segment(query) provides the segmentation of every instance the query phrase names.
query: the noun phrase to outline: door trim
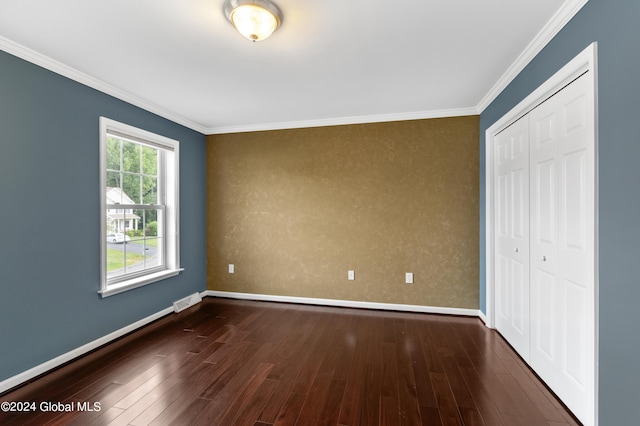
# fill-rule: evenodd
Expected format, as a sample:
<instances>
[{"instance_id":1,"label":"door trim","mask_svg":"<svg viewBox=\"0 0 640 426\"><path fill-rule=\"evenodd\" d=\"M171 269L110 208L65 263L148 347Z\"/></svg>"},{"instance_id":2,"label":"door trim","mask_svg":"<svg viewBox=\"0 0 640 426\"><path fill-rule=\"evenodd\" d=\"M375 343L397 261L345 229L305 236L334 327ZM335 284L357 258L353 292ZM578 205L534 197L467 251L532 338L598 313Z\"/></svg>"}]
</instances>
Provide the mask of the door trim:
<instances>
[{"instance_id":1,"label":"door trim","mask_svg":"<svg viewBox=\"0 0 640 426\"><path fill-rule=\"evenodd\" d=\"M494 201L495 191L493 179L494 167L494 139L500 132L581 75L587 73L592 98L594 127L594 159L595 163L594 178L594 252L594 322L593 326L594 350L594 380L593 413L594 425L598 425L598 340L598 273L598 177L597 78L597 45L595 41L586 48L528 96L487 129L485 133L485 187L486 191L485 206L485 232L486 238L485 289L486 311L484 316L487 327L495 329L495 243L494 239L495 221Z\"/></svg>"}]
</instances>

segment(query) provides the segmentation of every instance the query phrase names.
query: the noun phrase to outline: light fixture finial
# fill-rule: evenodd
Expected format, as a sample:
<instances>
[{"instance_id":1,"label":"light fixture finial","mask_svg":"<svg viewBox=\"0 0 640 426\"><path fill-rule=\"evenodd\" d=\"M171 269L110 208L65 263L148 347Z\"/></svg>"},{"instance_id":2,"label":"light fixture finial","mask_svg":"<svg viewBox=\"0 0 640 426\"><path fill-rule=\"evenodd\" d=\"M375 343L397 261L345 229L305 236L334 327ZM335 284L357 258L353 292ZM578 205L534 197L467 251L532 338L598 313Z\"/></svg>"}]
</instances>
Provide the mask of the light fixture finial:
<instances>
[{"instance_id":1,"label":"light fixture finial","mask_svg":"<svg viewBox=\"0 0 640 426\"><path fill-rule=\"evenodd\" d=\"M275 4L268 0L226 0L223 7L224 13L226 18L244 37L252 41L261 41L267 38L281 25L282 19L282 14L279 8Z\"/></svg>"}]
</instances>

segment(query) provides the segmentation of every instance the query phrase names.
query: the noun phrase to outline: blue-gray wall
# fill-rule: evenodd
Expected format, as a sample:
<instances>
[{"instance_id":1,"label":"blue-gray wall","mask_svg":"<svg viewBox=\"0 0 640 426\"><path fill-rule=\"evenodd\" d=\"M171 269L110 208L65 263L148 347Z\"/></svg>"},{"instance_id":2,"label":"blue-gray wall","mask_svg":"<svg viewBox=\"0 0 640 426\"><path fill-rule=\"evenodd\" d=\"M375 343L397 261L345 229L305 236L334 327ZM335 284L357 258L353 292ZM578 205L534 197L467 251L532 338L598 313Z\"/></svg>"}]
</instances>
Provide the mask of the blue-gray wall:
<instances>
[{"instance_id":1,"label":"blue-gray wall","mask_svg":"<svg viewBox=\"0 0 640 426\"><path fill-rule=\"evenodd\" d=\"M638 424L640 417L637 410L640 385L640 369L637 362L640 351L640 310L635 305L640 302L640 133L638 124L640 117L640 2L629 0L590 0L585 6L481 115L481 263L481 308L485 313L484 250L484 208L485 204L484 175L485 130L593 41L598 42L599 91L598 112L599 199L598 204L599 226L599 325L599 425L625 425Z\"/></svg>"},{"instance_id":2,"label":"blue-gray wall","mask_svg":"<svg viewBox=\"0 0 640 426\"><path fill-rule=\"evenodd\" d=\"M184 127L0 51L0 381L6 379L168 307L176 299L206 288L205 136ZM100 274L99 122L101 115L180 141L181 261L185 271L177 277L103 299L98 295Z\"/></svg>"}]
</instances>

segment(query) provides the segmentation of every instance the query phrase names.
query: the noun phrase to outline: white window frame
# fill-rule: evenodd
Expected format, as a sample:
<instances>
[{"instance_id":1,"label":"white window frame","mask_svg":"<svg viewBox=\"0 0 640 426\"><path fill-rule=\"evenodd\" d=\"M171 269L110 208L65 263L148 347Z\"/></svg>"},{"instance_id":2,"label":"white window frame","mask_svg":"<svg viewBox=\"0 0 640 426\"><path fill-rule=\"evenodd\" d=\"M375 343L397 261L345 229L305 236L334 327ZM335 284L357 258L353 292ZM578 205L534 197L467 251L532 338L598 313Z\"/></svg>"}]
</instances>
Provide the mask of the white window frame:
<instances>
[{"instance_id":1,"label":"white window frame","mask_svg":"<svg viewBox=\"0 0 640 426\"><path fill-rule=\"evenodd\" d=\"M179 220L179 142L175 140L100 116L100 191L101 279L99 293L103 298L159 281L177 275L184 269L180 267ZM163 258L162 266L150 270L125 279L108 279L107 274L106 256L107 252L106 227L107 205L106 201L107 149L107 134L116 136L160 149L164 152L164 161L160 161L159 168L159 173L160 186L164 189L158 191L162 199L161 204L164 204L163 231L164 238L161 239Z\"/></svg>"}]
</instances>

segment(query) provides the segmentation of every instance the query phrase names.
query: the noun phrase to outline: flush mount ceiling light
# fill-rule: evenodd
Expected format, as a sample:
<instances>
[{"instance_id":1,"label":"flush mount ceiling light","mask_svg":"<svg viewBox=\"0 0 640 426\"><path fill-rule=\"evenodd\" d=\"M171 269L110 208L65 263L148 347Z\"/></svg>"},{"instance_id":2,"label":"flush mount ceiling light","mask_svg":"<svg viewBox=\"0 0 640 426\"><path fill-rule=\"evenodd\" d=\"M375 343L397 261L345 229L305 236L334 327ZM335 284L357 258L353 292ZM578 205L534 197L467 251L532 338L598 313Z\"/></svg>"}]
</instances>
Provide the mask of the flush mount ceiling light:
<instances>
[{"instance_id":1,"label":"flush mount ceiling light","mask_svg":"<svg viewBox=\"0 0 640 426\"><path fill-rule=\"evenodd\" d=\"M269 37L280 25L282 21L282 14L279 8L273 3L267 0L226 0L224 4L224 12L226 17L243 36L252 41L261 41Z\"/></svg>"}]
</instances>

